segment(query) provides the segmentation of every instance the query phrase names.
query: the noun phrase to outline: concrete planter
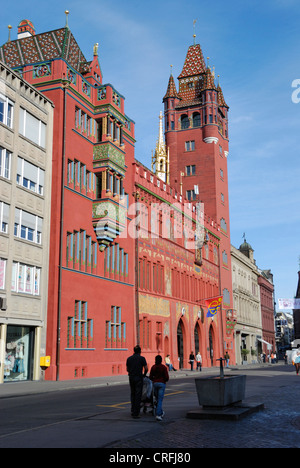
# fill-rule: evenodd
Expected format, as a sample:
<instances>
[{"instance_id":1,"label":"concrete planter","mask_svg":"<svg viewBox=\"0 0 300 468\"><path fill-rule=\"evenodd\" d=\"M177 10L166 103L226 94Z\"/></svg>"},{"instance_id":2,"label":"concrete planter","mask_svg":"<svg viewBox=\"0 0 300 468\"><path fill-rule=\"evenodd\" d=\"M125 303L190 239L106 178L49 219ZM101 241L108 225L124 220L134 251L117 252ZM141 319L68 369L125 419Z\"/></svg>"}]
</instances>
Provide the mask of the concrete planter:
<instances>
[{"instance_id":1,"label":"concrete planter","mask_svg":"<svg viewBox=\"0 0 300 468\"><path fill-rule=\"evenodd\" d=\"M241 376L236 376L220 378L221 377L203 378L195 379L197 393L199 404L205 408L209 408L220 409L242 401L245 397L246 379L246 375L239 375Z\"/></svg>"}]
</instances>

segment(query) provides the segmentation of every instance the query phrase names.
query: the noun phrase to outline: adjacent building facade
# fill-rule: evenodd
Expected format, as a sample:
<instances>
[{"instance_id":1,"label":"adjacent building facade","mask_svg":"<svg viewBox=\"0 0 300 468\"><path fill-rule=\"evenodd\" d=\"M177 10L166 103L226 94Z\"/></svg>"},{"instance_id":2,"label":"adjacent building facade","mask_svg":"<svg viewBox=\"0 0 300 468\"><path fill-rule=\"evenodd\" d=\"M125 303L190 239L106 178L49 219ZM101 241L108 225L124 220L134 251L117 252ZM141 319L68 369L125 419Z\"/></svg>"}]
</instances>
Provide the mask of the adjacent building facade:
<instances>
[{"instance_id":1,"label":"adjacent building facade","mask_svg":"<svg viewBox=\"0 0 300 468\"><path fill-rule=\"evenodd\" d=\"M0 281L0 383L31 379L38 380L41 376L40 357L46 354L47 305L48 293L51 187L53 129L53 103L0 60Z\"/></svg>"},{"instance_id":2,"label":"adjacent building facade","mask_svg":"<svg viewBox=\"0 0 300 468\"><path fill-rule=\"evenodd\" d=\"M294 309L293 311L294 331L294 339L300 339L300 310L298 309ZM295 298L299 299L300 297L300 270L298 273L298 281L296 293Z\"/></svg>"},{"instance_id":3,"label":"adjacent building facade","mask_svg":"<svg viewBox=\"0 0 300 468\"><path fill-rule=\"evenodd\" d=\"M275 304L274 291L273 276L269 270L261 270L258 279L258 283L260 290L261 315L262 317L262 352L267 355L269 354L270 350L274 351L278 348L276 347L275 324Z\"/></svg>"},{"instance_id":4,"label":"adjacent building facade","mask_svg":"<svg viewBox=\"0 0 300 468\"><path fill-rule=\"evenodd\" d=\"M261 343L262 335L262 323L260 301L260 294L258 282L259 273L253 257L253 248L245 241L238 250L232 246L231 251L232 265L233 285L234 309L237 315L237 320L235 332L236 338L236 361L238 365L244 362L251 362L257 359L257 355L260 355L262 351Z\"/></svg>"},{"instance_id":5,"label":"adjacent building facade","mask_svg":"<svg viewBox=\"0 0 300 468\"><path fill-rule=\"evenodd\" d=\"M236 360L237 364L248 363L260 361L262 355L267 356L276 351L274 297L274 291L273 276L269 270L259 270L254 259L254 251L250 244L245 240L239 248L231 247L233 285L234 307L236 322L235 336L236 342Z\"/></svg>"}]
</instances>

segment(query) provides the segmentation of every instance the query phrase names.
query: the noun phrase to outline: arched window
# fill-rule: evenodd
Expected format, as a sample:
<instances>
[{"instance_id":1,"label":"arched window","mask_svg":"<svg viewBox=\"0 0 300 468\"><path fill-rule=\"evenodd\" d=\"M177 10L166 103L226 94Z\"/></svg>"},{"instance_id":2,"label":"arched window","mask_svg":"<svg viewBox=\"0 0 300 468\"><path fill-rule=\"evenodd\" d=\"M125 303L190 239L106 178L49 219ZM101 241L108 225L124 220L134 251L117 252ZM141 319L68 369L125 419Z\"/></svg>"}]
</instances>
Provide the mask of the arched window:
<instances>
[{"instance_id":1,"label":"arched window","mask_svg":"<svg viewBox=\"0 0 300 468\"><path fill-rule=\"evenodd\" d=\"M222 218L220 223L222 231L223 230L226 234L227 232L227 224L224 218Z\"/></svg>"},{"instance_id":2,"label":"arched window","mask_svg":"<svg viewBox=\"0 0 300 468\"><path fill-rule=\"evenodd\" d=\"M193 127L200 127L201 125L201 118L200 113L196 112L193 115Z\"/></svg>"},{"instance_id":3,"label":"arched window","mask_svg":"<svg viewBox=\"0 0 300 468\"><path fill-rule=\"evenodd\" d=\"M230 294L228 289L223 289L223 304L228 305L230 305Z\"/></svg>"},{"instance_id":4,"label":"arched window","mask_svg":"<svg viewBox=\"0 0 300 468\"><path fill-rule=\"evenodd\" d=\"M188 129L190 125L190 122L188 116L185 114L183 114L180 119L181 123L181 129Z\"/></svg>"}]
</instances>

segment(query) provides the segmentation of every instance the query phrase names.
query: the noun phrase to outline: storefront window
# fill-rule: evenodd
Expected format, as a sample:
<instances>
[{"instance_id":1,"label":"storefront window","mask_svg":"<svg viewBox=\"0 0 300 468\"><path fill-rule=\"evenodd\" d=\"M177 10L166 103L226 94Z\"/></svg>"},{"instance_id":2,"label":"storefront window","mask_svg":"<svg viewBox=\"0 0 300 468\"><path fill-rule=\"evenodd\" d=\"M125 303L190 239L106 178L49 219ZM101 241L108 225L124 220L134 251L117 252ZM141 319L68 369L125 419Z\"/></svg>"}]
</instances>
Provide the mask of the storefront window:
<instances>
[{"instance_id":1,"label":"storefront window","mask_svg":"<svg viewBox=\"0 0 300 468\"><path fill-rule=\"evenodd\" d=\"M28 327L8 326L7 328L6 353L4 367L4 382L19 381L28 380L31 378L32 358L32 329Z\"/></svg>"}]
</instances>

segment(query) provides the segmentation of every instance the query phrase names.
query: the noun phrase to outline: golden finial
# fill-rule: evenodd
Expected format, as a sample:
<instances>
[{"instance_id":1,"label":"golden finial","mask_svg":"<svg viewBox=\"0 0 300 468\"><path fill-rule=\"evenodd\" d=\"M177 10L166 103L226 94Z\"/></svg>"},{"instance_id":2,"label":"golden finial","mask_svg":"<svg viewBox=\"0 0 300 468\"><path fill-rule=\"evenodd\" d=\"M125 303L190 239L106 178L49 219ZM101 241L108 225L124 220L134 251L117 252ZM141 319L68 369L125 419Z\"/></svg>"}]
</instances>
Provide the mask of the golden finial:
<instances>
[{"instance_id":1,"label":"golden finial","mask_svg":"<svg viewBox=\"0 0 300 468\"><path fill-rule=\"evenodd\" d=\"M170 73L172 76L173 72L173 65L170 65Z\"/></svg>"},{"instance_id":2,"label":"golden finial","mask_svg":"<svg viewBox=\"0 0 300 468\"><path fill-rule=\"evenodd\" d=\"M65 27L68 28L69 27L68 24L68 19L69 11L67 10L65 10L66 18L66 23Z\"/></svg>"},{"instance_id":3,"label":"golden finial","mask_svg":"<svg viewBox=\"0 0 300 468\"><path fill-rule=\"evenodd\" d=\"M97 42L95 45L94 43L93 54L94 56L98 56L98 49L99 45Z\"/></svg>"},{"instance_id":4,"label":"golden finial","mask_svg":"<svg viewBox=\"0 0 300 468\"><path fill-rule=\"evenodd\" d=\"M8 42L12 41L11 40L11 32L12 26L10 25L8 25L8 31L9 29L8 38Z\"/></svg>"}]
</instances>

